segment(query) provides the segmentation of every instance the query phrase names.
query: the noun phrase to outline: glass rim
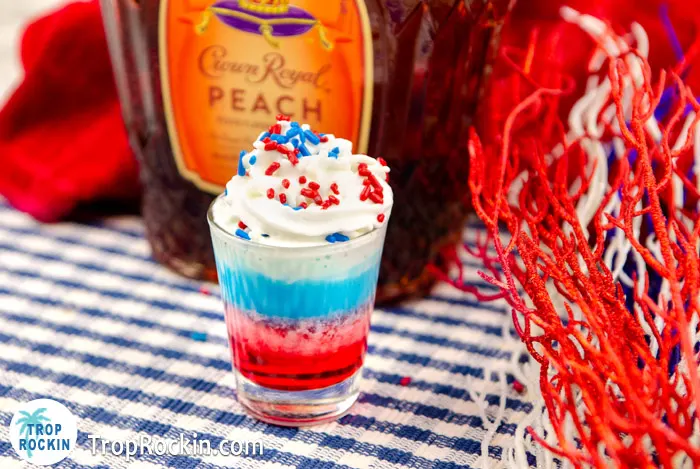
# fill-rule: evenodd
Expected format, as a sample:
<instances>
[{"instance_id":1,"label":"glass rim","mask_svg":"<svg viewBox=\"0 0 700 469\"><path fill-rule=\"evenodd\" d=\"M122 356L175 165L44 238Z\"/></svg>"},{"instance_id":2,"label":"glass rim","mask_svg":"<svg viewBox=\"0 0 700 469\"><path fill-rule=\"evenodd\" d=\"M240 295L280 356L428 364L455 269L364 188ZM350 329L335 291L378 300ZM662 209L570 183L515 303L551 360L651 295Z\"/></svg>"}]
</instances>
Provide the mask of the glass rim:
<instances>
[{"instance_id":1,"label":"glass rim","mask_svg":"<svg viewBox=\"0 0 700 469\"><path fill-rule=\"evenodd\" d=\"M223 198L224 194L221 194L214 198L207 211L207 219L211 232L215 231L226 239L243 247L263 250L288 251L293 251L300 254L306 252L312 252L320 254L327 254L367 245L374 241L386 231L387 223L383 223L382 226L345 242L329 243L326 245L320 245L297 247L299 246L278 246L260 243L253 240L246 240L231 233L214 220L213 211L213 207L219 200Z\"/></svg>"}]
</instances>

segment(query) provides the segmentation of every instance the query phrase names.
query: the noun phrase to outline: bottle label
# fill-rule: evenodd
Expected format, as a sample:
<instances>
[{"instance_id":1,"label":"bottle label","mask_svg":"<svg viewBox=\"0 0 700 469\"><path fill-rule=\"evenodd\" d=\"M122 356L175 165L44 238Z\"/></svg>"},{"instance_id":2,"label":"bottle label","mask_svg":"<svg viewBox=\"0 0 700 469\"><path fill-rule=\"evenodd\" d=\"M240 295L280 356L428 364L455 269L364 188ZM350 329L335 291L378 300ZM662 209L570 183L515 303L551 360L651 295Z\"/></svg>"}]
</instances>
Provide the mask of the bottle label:
<instances>
[{"instance_id":1,"label":"bottle label","mask_svg":"<svg viewBox=\"0 0 700 469\"><path fill-rule=\"evenodd\" d=\"M251 144L274 120L277 114L285 114L300 122L307 122L314 128L351 140L358 152L365 153L368 143L372 105L373 77L372 39L367 11L363 0L233 0L213 2L209 0L161 0L159 27L159 48L163 102L172 149L180 174L203 190L219 194L229 179L236 173L240 150L251 150Z\"/></svg>"}]
</instances>

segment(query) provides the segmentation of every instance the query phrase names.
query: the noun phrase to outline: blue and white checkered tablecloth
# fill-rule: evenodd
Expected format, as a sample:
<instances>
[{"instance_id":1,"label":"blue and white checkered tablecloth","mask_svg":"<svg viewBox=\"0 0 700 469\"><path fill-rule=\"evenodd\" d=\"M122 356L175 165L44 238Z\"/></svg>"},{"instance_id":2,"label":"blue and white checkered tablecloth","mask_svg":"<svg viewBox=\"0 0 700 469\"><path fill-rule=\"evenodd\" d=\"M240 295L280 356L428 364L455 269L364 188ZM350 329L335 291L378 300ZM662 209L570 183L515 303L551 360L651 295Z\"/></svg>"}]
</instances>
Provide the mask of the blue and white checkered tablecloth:
<instances>
[{"instance_id":1,"label":"blue and white checkered tablecloth","mask_svg":"<svg viewBox=\"0 0 700 469\"><path fill-rule=\"evenodd\" d=\"M24 467L9 443L8 425L19 404L43 396L63 402L78 418L78 448L57 467L297 468L431 468L502 467L506 448L512 444L516 426L532 408L525 395L517 393L502 374L513 354L509 317L503 303L482 304L446 285L438 285L430 297L391 308L375 310L361 396L351 413L334 423L306 429L281 428L261 423L247 416L236 401L222 308L215 285L208 296L199 291L203 284L183 279L152 261L139 218L110 218L90 225L67 223L42 226L0 200L0 469ZM131 441L142 435L172 439L194 432L214 445L222 439L263 442L264 455L234 457L142 455L128 462L124 456L92 454L88 434L112 441ZM467 263L467 278L481 284L475 264ZM467 241L473 239L474 229L465 231ZM482 444L489 457L482 460Z\"/></svg>"}]
</instances>

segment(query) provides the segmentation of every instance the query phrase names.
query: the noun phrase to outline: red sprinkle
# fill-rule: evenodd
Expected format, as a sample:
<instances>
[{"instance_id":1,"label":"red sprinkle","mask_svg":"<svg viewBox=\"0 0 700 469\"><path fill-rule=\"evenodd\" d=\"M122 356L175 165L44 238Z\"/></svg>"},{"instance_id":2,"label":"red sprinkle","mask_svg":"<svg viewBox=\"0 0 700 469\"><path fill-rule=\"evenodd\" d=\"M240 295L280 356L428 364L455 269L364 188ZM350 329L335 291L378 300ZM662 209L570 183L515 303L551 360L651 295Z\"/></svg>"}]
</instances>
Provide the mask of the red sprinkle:
<instances>
[{"instance_id":1,"label":"red sprinkle","mask_svg":"<svg viewBox=\"0 0 700 469\"><path fill-rule=\"evenodd\" d=\"M316 182L314 181L312 181L308 183L309 188L313 189L314 190L318 190L320 189L320 185Z\"/></svg>"},{"instance_id":2,"label":"red sprinkle","mask_svg":"<svg viewBox=\"0 0 700 469\"><path fill-rule=\"evenodd\" d=\"M271 142L272 141L269 137L265 137L263 140L263 144L264 143L266 144Z\"/></svg>"},{"instance_id":3,"label":"red sprinkle","mask_svg":"<svg viewBox=\"0 0 700 469\"><path fill-rule=\"evenodd\" d=\"M325 210L329 208L332 204L333 203L329 200L326 200L322 205L322 209Z\"/></svg>"},{"instance_id":4,"label":"red sprinkle","mask_svg":"<svg viewBox=\"0 0 700 469\"><path fill-rule=\"evenodd\" d=\"M301 184L305 184L307 180L305 176L304 177L303 175L299 177L299 183Z\"/></svg>"},{"instance_id":5,"label":"red sprinkle","mask_svg":"<svg viewBox=\"0 0 700 469\"><path fill-rule=\"evenodd\" d=\"M290 121L291 117L283 114L279 114L276 116L276 120L281 121Z\"/></svg>"},{"instance_id":6,"label":"red sprinkle","mask_svg":"<svg viewBox=\"0 0 700 469\"><path fill-rule=\"evenodd\" d=\"M202 285L201 287L200 285L199 292L202 294L206 295L210 295L211 293L211 292L206 286Z\"/></svg>"},{"instance_id":7,"label":"red sprinkle","mask_svg":"<svg viewBox=\"0 0 700 469\"><path fill-rule=\"evenodd\" d=\"M385 215L383 214L379 214L377 217L378 222L382 223L385 219Z\"/></svg>"},{"instance_id":8,"label":"red sprinkle","mask_svg":"<svg viewBox=\"0 0 700 469\"><path fill-rule=\"evenodd\" d=\"M400 379L399 384L402 386L408 386L411 382L411 378L407 376L405 376Z\"/></svg>"},{"instance_id":9,"label":"red sprinkle","mask_svg":"<svg viewBox=\"0 0 700 469\"><path fill-rule=\"evenodd\" d=\"M370 185L367 185L363 190L360 195L360 200L362 201L366 201L370 195L371 187Z\"/></svg>"},{"instance_id":10,"label":"red sprinkle","mask_svg":"<svg viewBox=\"0 0 700 469\"><path fill-rule=\"evenodd\" d=\"M383 199L382 195L377 192L373 192L369 194L369 199L374 202L379 204L383 203Z\"/></svg>"},{"instance_id":11,"label":"red sprinkle","mask_svg":"<svg viewBox=\"0 0 700 469\"><path fill-rule=\"evenodd\" d=\"M314 199L314 202L318 205L322 205L324 203L322 198L318 193Z\"/></svg>"},{"instance_id":12,"label":"red sprinkle","mask_svg":"<svg viewBox=\"0 0 700 469\"><path fill-rule=\"evenodd\" d=\"M330 195L329 194L328 199L332 204L339 205L340 201L334 195Z\"/></svg>"},{"instance_id":13,"label":"red sprinkle","mask_svg":"<svg viewBox=\"0 0 700 469\"><path fill-rule=\"evenodd\" d=\"M269 151L274 150L276 149L278 144L276 142L272 141L266 143L264 149L264 150Z\"/></svg>"},{"instance_id":14,"label":"red sprinkle","mask_svg":"<svg viewBox=\"0 0 700 469\"><path fill-rule=\"evenodd\" d=\"M270 125L269 132L272 134L280 134L281 132L281 125L279 124L275 124L271 126Z\"/></svg>"},{"instance_id":15,"label":"red sprinkle","mask_svg":"<svg viewBox=\"0 0 700 469\"><path fill-rule=\"evenodd\" d=\"M270 199L274 199L275 195L275 192L273 188L269 188L267 191L267 197Z\"/></svg>"},{"instance_id":16,"label":"red sprinkle","mask_svg":"<svg viewBox=\"0 0 700 469\"><path fill-rule=\"evenodd\" d=\"M331 191L335 194L338 195L340 194L339 189L337 183L332 183L330 186Z\"/></svg>"},{"instance_id":17,"label":"red sprinkle","mask_svg":"<svg viewBox=\"0 0 700 469\"><path fill-rule=\"evenodd\" d=\"M361 171L368 169L368 167L366 163L361 163L359 164L358 165L358 172Z\"/></svg>"},{"instance_id":18,"label":"red sprinkle","mask_svg":"<svg viewBox=\"0 0 700 469\"><path fill-rule=\"evenodd\" d=\"M378 190L383 190L383 189L378 179L370 172L368 176L367 177L371 184Z\"/></svg>"},{"instance_id":19,"label":"red sprinkle","mask_svg":"<svg viewBox=\"0 0 700 469\"><path fill-rule=\"evenodd\" d=\"M305 202L303 202L298 205L304 209L306 209L308 206L309 205Z\"/></svg>"},{"instance_id":20,"label":"red sprinkle","mask_svg":"<svg viewBox=\"0 0 700 469\"><path fill-rule=\"evenodd\" d=\"M319 136L320 142L326 142L328 141L328 137L324 135L325 136Z\"/></svg>"},{"instance_id":21,"label":"red sprinkle","mask_svg":"<svg viewBox=\"0 0 700 469\"><path fill-rule=\"evenodd\" d=\"M512 383L513 390L514 389L516 392L521 393L523 392L525 388L523 384L520 382L516 380Z\"/></svg>"},{"instance_id":22,"label":"red sprinkle","mask_svg":"<svg viewBox=\"0 0 700 469\"><path fill-rule=\"evenodd\" d=\"M276 150L280 153L285 155L289 155L290 151L284 144L277 144Z\"/></svg>"},{"instance_id":23,"label":"red sprinkle","mask_svg":"<svg viewBox=\"0 0 700 469\"><path fill-rule=\"evenodd\" d=\"M389 173L386 173L385 181L388 182L389 182Z\"/></svg>"},{"instance_id":24,"label":"red sprinkle","mask_svg":"<svg viewBox=\"0 0 700 469\"><path fill-rule=\"evenodd\" d=\"M288 189L290 185L290 181L287 179L283 179L281 183L284 188L287 189Z\"/></svg>"},{"instance_id":25,"label":"red sprinkle","mask_svg":"<svg viewBox=\"0 0 700 469\"><path fill-rule=\"evenodd\" d=\"M363 181L363 185L368 186L370 185L370 181L368 179L364 179Z\"/></svg>"},{"instance_id":26,"label":"red sprinkle","mask_svg":"<svg viewBox=\"0 0 700 469\"><path fill-rule=\"evenodd\" d=\"M272 162L266 170L265 173L268 177L269 176L273 175L275 171L279 169L281 165L280 164L279 162Z\"/></svg>"},{"instance_id":27,"label":"red sprinkle","mask_svg":"<svg viewBox=\"0 0 700 469\"><path fill-rule=\"evenodd\" d=\"M382 166L387 166L387 162L382 157L378 157L377 160Z\"/></svg>"},{"instance_id":28,"label":"red sprinkle","mask_svg":"<svg viewBox=\"0 0 700 469\"><path fill-rule=\"evenodd\" d=\"M287 198L285 194L284 193L280 193L282 194L279 194L279 199L282 204L285 204L287 202Z\"/></svg>"},{"instance_id":29,"label":"red sprinkle","mask_svg":"<svg viewBox=\"0 0 700 469\"><path fill-rule=\"evenodd\" d=\"M311 199L315 199L319 194L315 191L309 188L302 188L300 192L302 196L307 197Z\"/></svg>"},{"instance_id":30,"label":"red sprinkle","mask_svg":"<svg viewBox=\"0 0 700 469\"><path fill-rule=\"evenodd\" d=\"M241 221L239 220L238 224L239 228L243 229L244 231L247 227L247 225Z\"/></svg>"},{"instance_id":31,"label":"red sprinkle","mask_svg":"<svg viewBox=\"0 0 700 469\"><path fill-rule=\"evenodd\" d=\"M287 156L290 162L294 165L298 164L299 161L297 157L295 152L289 151L287 154Z\"/></svg>"}]
</instances>

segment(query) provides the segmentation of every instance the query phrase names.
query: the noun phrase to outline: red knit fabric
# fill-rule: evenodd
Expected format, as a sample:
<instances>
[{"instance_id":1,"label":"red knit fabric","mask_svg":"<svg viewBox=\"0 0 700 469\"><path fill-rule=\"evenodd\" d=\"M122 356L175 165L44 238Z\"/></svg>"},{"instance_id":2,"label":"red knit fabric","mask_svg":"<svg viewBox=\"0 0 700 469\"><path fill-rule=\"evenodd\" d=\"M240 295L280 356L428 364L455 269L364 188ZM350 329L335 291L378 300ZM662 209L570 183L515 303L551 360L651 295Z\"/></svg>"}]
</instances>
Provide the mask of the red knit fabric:
<instances>
[{"instance_id":1,"label":"red knit fabric","mask_svg":"<svg viewBox=\"0 0 700 469\"><path fill-rule=\"evenodd\" d=\"M21 41L21 61L26 75L0 112L0 192L12 205L43 221L55 221L68 213L80 202L108 199L133 199L139 193L137 165L130 149L120 110L99 9L98 2L72 4L38 19L28 26Z\"/></svg>"}]
</instances>

